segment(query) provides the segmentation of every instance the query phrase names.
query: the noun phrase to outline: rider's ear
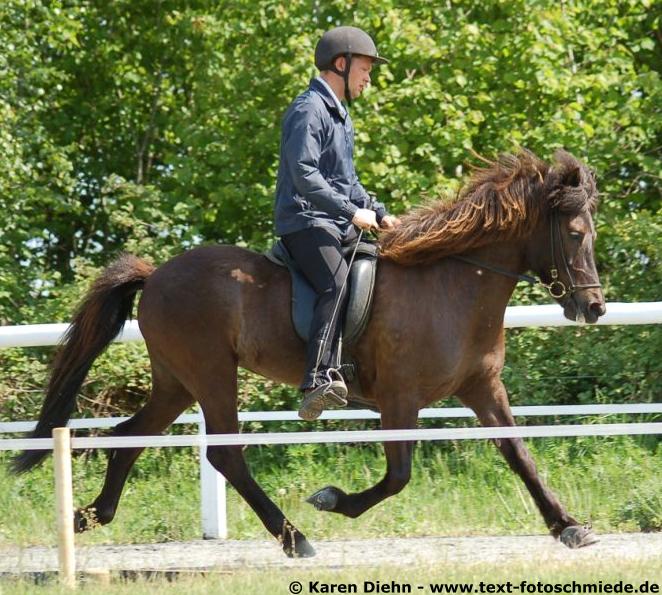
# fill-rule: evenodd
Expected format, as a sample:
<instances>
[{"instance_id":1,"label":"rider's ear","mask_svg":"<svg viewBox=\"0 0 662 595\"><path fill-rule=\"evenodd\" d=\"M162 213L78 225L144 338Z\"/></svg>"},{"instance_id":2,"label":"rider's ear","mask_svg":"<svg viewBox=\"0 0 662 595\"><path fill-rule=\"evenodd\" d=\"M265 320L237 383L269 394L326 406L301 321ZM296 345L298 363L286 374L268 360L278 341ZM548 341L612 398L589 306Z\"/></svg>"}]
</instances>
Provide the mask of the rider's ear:
<instances>
[{"instance_id":1,"label":"rider's ear","mask_svg":"<svg viewBox=\"0 0 662 595\"><path fill-rule=\"evenodd\" d=\"M574 167L567 172L566 172L563 178L563 184L566 186L578 187L581 183L581 176L579 167Z\"/></svg>"},{"instance_id":2,"label":"rider's ear","mask_svg":"<svg viewBox=\"0 0 662 595\"><path fill-rule=\"evenodd\" d=\"M341 72L345 70L346 60L345 56L339 56L334 60L334 64L336 68L337 69L341 71Z\"/></svg>"}]
</instances>

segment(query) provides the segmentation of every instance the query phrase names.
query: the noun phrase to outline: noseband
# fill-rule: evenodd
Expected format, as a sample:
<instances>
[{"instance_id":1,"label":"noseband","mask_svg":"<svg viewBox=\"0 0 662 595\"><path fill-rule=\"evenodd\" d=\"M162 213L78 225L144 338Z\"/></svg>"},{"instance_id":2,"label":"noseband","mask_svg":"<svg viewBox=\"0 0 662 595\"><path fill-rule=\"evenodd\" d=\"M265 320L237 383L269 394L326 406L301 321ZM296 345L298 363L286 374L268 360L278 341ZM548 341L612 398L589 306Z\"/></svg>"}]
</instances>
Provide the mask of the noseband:
<instances>
[{"instance_id":1,"label":"noseband","mask_svg":"<svg viewBox=\"0 0 662 595\"><path fill-rule=\"evenodd\" d=\"M553 208L550 218L550 237L552 266L549 271L551 280L548 284L537 278L532 276L514 273L467 257L456 255L451 256L453 258L496 273L535 285L539 284L547 289L551 297L558 300L568 295L572 295L577 289L600 288L601 283L581 284L576 284L565 255L565 248L561 232L558 212ZM559 268L556 261L557 249L557 243L561 250L561 260L570 285L567 285L560 280L558 272Z\"/></svg>"}]
</instances>

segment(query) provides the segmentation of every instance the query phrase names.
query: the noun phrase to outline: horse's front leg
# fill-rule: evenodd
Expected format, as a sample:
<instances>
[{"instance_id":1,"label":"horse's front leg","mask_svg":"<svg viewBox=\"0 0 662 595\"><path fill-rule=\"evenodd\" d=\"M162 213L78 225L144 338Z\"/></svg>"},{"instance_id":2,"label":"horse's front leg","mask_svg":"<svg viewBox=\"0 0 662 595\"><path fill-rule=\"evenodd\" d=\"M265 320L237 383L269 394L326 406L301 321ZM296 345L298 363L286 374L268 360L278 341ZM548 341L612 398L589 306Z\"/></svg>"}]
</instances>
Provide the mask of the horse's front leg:
<instances>
[{"instance_id":1,"label":"horse's front leg","mask_svg":"<svg viewBox=\"0 0 662 595\"><path fill-rule=\"evenodd\" d=\"M361 492L349 494L334 486L328 486L318 491L308 498L307 502L311 503L319 510L334 512L353 518L357 517L383 500L401 491L409 481L411 474L411 465L414 442L388 442L384 443L387 465L386 474L382 480L370 488ZM410 429L416 426L418 414L417 409L409 409L401 406L397 409L392 406L386 406L382 412L382 429Z\"/></svg>"},{"instance_id":2,"label":"horse's front leg","mask_svg":"<svg viewBox=\"0 0 662 595\"><path fill-rule=\"evenodd\" d=\"M571 548L575 548L593 544L598 540L588 528L582 526L567 513L556 497L544 484L538 475L534 461L521 438L493 440L507 461L511 469L521 477L543 517L552 535ZM489 378L473 383L468 390L459 392L458 396L463 403L472 408L483 426L516 426L511 412L505 388L499 378Z\"/></svg>"}]
</instances>

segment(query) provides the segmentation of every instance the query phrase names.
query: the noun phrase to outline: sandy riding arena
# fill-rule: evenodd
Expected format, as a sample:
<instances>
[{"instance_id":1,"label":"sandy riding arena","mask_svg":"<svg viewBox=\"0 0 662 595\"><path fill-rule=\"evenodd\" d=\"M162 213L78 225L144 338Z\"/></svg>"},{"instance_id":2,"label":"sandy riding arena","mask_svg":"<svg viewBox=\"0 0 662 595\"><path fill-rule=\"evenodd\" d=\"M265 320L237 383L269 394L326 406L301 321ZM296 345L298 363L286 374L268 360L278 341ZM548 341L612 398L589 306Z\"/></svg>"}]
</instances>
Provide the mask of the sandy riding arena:
<instances>
[{"instance_id":1,"label":"sandy riding arena","mask_svg":"<svg viewBox=\"0 0 662 595\"><path fill-rule=\"evenodd\" d=\"M284 568L300 569L378 566L386 565L404 567L419 565L440 564L467 565L485 563L494 564L543 560L547 563L592 562L600 560L651 562L651 566L662 566L662 534L612 534L600 536L600 542L590 547L572 551L548 536L538 535L534 536L417 538L396 538L369 540L318 541L314 544L318 556L305 559L287 559L275 542L242 540L177 542L139 545L111 545L79 547L76 551L77 570L104 569L112 571L191 571ZM0 547L0 574L5 576L26 573L50 572L57 570L57 552L55 548L41 547L11 547Z\"/></svg>"}]
</instances>

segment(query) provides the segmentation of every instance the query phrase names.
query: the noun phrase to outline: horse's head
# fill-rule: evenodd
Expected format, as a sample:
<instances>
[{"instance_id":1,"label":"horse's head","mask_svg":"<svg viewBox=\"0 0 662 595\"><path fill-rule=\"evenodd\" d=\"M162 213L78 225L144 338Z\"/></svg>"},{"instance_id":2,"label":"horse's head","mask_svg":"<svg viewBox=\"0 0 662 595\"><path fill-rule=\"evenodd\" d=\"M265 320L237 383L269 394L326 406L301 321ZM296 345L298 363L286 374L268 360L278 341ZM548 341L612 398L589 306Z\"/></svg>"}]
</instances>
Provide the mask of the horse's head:
<instances>
[{"instance_id":1,"label":"horse's head","mask_svg":"<svg viewBox=\"0 0 662 595\"><path fill-rule=\"evenodd\" d=\"M535 256L532 260L532 268L536 271L554 299L563 307L565 317L573 321L595 323L606 311L605 304L594 259L594 246L596 235L593 219L597 204L598 193L593 172L584 164L565 151L558 151L555 156L555 165L546 177L543 185L548 206L540 220L541 227L531 240L531 250Z\"/></svg>"}]
</instances>

